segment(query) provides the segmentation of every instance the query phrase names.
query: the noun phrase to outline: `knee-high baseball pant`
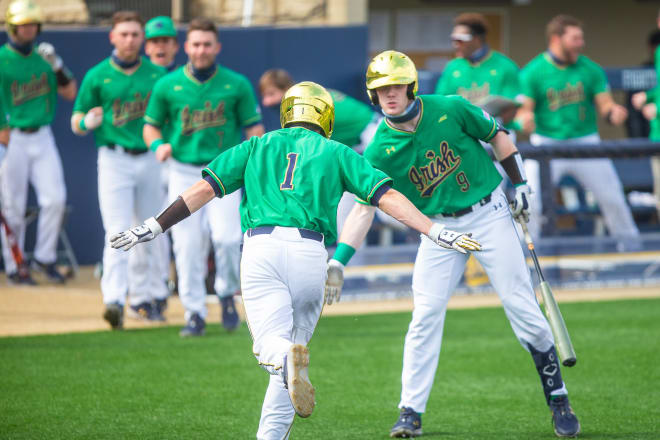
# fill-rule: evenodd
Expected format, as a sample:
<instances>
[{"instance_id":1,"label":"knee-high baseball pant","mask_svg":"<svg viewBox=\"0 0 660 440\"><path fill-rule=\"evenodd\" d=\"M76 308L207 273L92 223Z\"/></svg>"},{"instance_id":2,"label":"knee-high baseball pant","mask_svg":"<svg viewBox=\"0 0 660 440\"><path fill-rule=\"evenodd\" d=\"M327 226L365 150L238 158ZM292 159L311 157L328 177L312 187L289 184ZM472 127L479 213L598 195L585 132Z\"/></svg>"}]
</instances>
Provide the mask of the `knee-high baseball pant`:
<instances>
[{"instance_id":1,"label":"knee-high baseball pant","mask_svg":"<svg viewBox=\"0 0 660 440\"><path fill-rule=\"evenodd\" d=\"M11 130L8 150L0 171L1 177L0 183L2 200L2 210L8 224L16 236L21 249L23 249L25 233L25 216L28 193L28 183L32 185L36 194L39 210L34 258L40 262L50 264L56 261L56 249L66 201L66 190L61 161L50 126L44 126L34 133L26 133L16 129ZM2 233L2 250L6 272L11 273L17 270L3 228Z\"/></svg>"},{"instance_id":2,"label":"knee-high baseball pant","mask_svg":"<svg viewBox=\"0 0 660 440\"><path fill-rule=\"evenodd\" d=\"M501 189L497 188L491 195L491 201L483 205L475 205L473 212L457 218L438 216L437 221L445 224L448 229L464 233L470 232L484 246L482 251L473 253L483 267L502 302L506 315L515 334L522 346L528 351L527 343L541 351L547 351L554 343L550 328L536 300L529 272L506 198ZM414 266L413 279L414 311L405 341L403 363L401 400L398 407L410 407L419 412L424 412L434 380L440 351L447 304L463 273L468 255L439 247L424 236L420 245Z\"/></svg>"},{"instance_id":3,"label":"knee-high baseball pant","mask_svg":"<svg viewBox=\"0 0 660 440\"><path fill-rule=\"evenodd\" d=\"M125 304L127 291L131 288L130 304L134 305L150 300L153 287L159 282L158 262L152 242L145 243L145 252L136 254L135 262L144 270L132 270L131 273L140 275L138 279L130 279L129 268L129 254L112 249L109 245L109 237L130 228L135 222L135 218L144 219L154 215L161 207L162 189L158 175L158 164L153 153L149 152L137 156L128 154L119 149L113 150L106 147L100 147L98 153L98 182L99 202L105 234L105 245L103 255L103 274L101 280L104 304L114 303Z\"/></svg>"},{"instance_id":4,"label":"knee-high baseball pant","mask_svg":"<svg viewBox=\"0 0 660 440\"><path fill-rule=\"evenodd\" d=\"M586 189L592 192L603 214L604 220L610 235L624 239L639 237L639 231L634 221L629 207L626 202L622 184L611 159L607 158L596 158L592 159L553 159L550 163L551 180L553 184L557 184L563 174L570 174ZM541 214L542 204L540 188L540 174L538 162L531 160L525 160L525 167L530 187L536 194L531 198L529 231L535 236L539 235L541 227ZM589 144L601 142L598 133L578 138L559 140L533 134L530 138L530 142L534 145L569 143L580 143Z\"/></svg>"},{"instance_id":5,"label":"knee-high baseball pant","mask_svg":"<svg viewBox=\"0 0 660 440\"><path fill-rule=\"evenodd\" d=\"M260 365L271 374L268 388L264 399L257 438L261 440L282 440L288 437L295 413L287 391L284 387L282 372L283 359L293 343L307 345L312 336L323 307L323 292L327 274L326 268L327 252L322 242L301 237L297 228L276 227L273 233L265 235L245 236L241 266L241 287L247 321L253 340L253 352Z\"/></svg>"},{"instance_id":6,"label":"knee-high baseball pant","mask_svg":"<svg viewBox=\"0 0 660 440\"><path fill-rule=\"evenodd\" d=\"M240 190L219 199L213 200L188 218L172 227L173 249L177 271L179 295L186 311L185 315L188 320L193 313L199 314L204 320L207 316L205 278L207 271L208 242L212 242L214 251L216 271L214 287L216 293L220 298L232 295L240 288L239 272L241 232L239 207L241 198ZM173 200L181 193L201 179L201 171L203 167L171 160L169 172L169 199Z\"/></svg>"}]
</instances>

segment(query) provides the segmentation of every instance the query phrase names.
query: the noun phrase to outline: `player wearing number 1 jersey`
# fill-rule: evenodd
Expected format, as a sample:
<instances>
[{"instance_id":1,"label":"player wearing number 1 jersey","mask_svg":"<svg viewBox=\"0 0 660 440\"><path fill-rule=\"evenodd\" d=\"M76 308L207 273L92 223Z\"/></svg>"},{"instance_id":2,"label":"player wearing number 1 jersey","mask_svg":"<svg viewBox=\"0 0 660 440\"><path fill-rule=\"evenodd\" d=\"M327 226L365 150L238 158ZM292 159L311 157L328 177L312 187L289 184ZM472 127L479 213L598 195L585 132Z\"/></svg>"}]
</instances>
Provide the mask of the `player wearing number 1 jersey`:
<instances>
[{"instance_id":1,"label":"player wearing number 1 jersey","mask_svg":"<svg viewBox=\"0 0 660 440\"><path fill-rule=\"evenodd\" d=\"M244 186L245 192L241 205L241 220L244 233L244 245L241 263L241 286L247 319L253 340L253 351L259 363L271 376L263 405L257 438L263 440L288 439L295 413L303 417L309 416L315 407L314 390L308 378L309 351L306 346L312 336L322 310L327 254L323 243L332 244L336 237L335 212L343 191L349 191L430 237L437 244L459 250L479 250L479 244L466 235L453 233L424 216L404 196L389 187L391 180L385 173L374 168L362 157L342 144L329 140L334 122L334 107L329 93L319 85L304 81L294 86L285 94L280 111L283 129L271 132L260 138L254 137L221 154L203 170L204 179L187 189L172 205L156 218L149 218L144 224L110 238L113 247L126 250L141 242L150 240L177 222L188 216L216 197L224 197Z\"/></svg>"},{"instance_id":2,"label":"player wearing number 1 jersey","mask_svg":"<svg viewBox=\"0 0 660 440\"><path fill-rule=\"evenodd\" d=\"M496 156L517 188L513 210L516 215L526 216L529 194L519 153L507 135L489 114L458 96L416 96L417 74L414 64L405 54L387 50L373 59L367 71L367 89L373 103L380 106L386 116L364 155L373 166L389 174L393 180L393 188L399 190L425 214L439 220L459 233L474 232L483 246L483 251L474 255L484 268L500 298L515 334L522 346L531 353L542 382L546 400L552 410L557 435L575 435L579 430L579 424L568 404L567 392L562 380L551 330L536 301L528 270L505 195L499 187L501 177L479 141L490 142ZM449 298L461 279L468 256L434 246L432 242L422 237L413 272L414 311L404 346L400 416L390 433L391 437L413 437L421 434L421 415L425 410L433 383L441 345L444 319ZM349 215L336 252L329 264L329 271L337 273L334 289L340 289L343 266L363 239L373 218L374 209L366 204L358 204ZM497 393L492 389L483 392Z\"/></svg>"},{"instance_id":3,"label":"player wearing number 1 jersey","mask_svg":"<svg viewBox=\"0 0 660 440\"><path fill-rule=\"evenodd\" d=\"M207 19L194 19L189 26L184 49L189 58L189 63L164 77L156 84L145 115L144 140L156 153L157 160L169 162L169 194L171 199L198 180L202 168L222 152L238 144L244 131L246 138L262 135L261 116L249 81L242 75L214 62L220 50L216 26ZM181 336L202 336L205 332L207 311L205 279L209 241L213 242L216 269L214 288L221 301L223 327L233 331L240 323L234 304L233 296L239 289L239 267L241 234L239 213L240 191L207 205L199 215L173 228L172 235L180 298L186 310L186 325L181 332Z\"/></svg>"}]
</instances>

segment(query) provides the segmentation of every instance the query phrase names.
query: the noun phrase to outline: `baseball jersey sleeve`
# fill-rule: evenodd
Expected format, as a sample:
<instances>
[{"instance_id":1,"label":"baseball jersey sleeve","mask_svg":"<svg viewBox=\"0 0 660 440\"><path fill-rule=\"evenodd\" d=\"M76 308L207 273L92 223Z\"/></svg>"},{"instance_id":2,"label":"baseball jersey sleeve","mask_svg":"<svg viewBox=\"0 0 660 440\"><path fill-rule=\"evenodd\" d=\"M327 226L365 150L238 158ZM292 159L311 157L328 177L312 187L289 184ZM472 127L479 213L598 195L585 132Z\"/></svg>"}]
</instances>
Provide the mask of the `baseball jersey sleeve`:
<instances>
[{"instance_id":1,"label":"baseball jersey sleeve","mask_svg":"<svg viewBox=\"0 0 660 440\"><path fill-rule=\"evenodd\" d=\"M589 65L591 76L591 80L589 84L592 88L594 96L604 92L609 92L610 90L606 75L604 71L601 66L594 62L589 59L588 67Z\"/></svg>"},{"instance_id":2,"label":"baseball jersey sleeve","mask_svg":"<svg viewBox=\"0 0 660 440\"><path fill-rule=\"evenodd\" d=\"M262 120L260 109L257 103L254 92L249 82L246 78L242 78L239 84L241 97L238 101L236 109L240 126L243 127L247 127L258 123Z\"/></svg>"},{"instance_id":3,"label":"baseball jersey sleeve","mask_svg":"<svg viewBox=\"0 0 660 440\"><path fill-rule=\"evenodd\" d=\"M167 103L166 86L162 76L156 83L148 103L144 118L145 122L160 128L164 124L167 119L169 107Z\"/></svg>"},{"instance_id":4,"label":"baseball jersey sleeve","mask_svg":"<svg viewBox=\"0 0 660 440\"><path fill-rule=\"evenodd\" d=\"M521 92L521 85L519 76L519 72L517 66L511 64L510 68L506 69L504 73L503 88L501 94L506 97L511 99L515 99Z\"/></svg>"},{"instance_id":5,"label":"baseball jersey sleeve","mask_svg":"<svg viewBox=\"0 0 660 440\"><path fill-rule=\"evenodd\" d=\"M222 153L202 170L202 177L205 178L208 176L212 177L218 185L221 191L220 197L233 192L240 188L244 185L244 177L248 159L254 144L258 140L255 136L253 139L249 139Z\"/></svg>"},{"instance_id":6,"label":"baseball jersey sleeve","mask_svg":"<svg viewBox=\"0 0 660 440\"><path fill-rule=\"evenodd\" d=\"M73 113L86 113L92 108L103 105L100 101L95 79L94 70L89 70L85 76L82 82L73 107Z\"/></svg>"},{"instance_id":7,"label":"baseball jersey sleeve","mask_svg":"<svg viewBox=\"0 0 660 440\"><path fill-rule=\"evenodd\" d=\"M520 78L519 76L521 91L522 95L536 101L538 94L538 89L536 84L534 80L536 76L529 65L520 71Z\"/></svg>"},{"instance_id":8,"label":"baseball jersey sleeve","mask_svg":"<svg viewBox=\"0 0 660 440\"><path fill-rule=\"evenodd\" d=\"M340 162L342 175L346 191L356 195L361 201L361 203L370 203L372 198L378 189L384 184L392 184L392 180L388 175L372 166L365 158L349 148L342 145L340 152Z\"/></svg>"},{"instance_id":9,"label":"baseball jersey sleeve","mask_svg":"<svg viewBox=\"0 0 660 440\"><path fill-rule=\"evenodd\" d=\"M487 142L493 138L499 129L499 125L493 117L484 110L471 104L465 99L459 96L452 96L448 98L451 99L453 106L453 113L466 133L474 138Z\"/></svg>"}]
</instances>

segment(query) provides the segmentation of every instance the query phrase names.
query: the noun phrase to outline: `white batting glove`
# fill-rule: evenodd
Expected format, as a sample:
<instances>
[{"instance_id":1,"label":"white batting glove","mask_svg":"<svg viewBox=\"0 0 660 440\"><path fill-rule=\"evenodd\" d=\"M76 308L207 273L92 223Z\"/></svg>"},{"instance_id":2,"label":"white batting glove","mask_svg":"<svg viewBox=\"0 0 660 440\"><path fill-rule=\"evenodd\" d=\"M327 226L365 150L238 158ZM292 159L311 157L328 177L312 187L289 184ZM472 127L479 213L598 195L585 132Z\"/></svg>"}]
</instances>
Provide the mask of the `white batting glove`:
<instances>
[{"instance_id":1,"label":"white batting glove","mask_svg":"<svg viewBox=\"0 0 660 440\"><path fill-rule=\"evenodd\" d=\"M527 223L529 219L530 198L532 192L530 187L526 184L522 184L515 188L515 197L511 204L512 215L513 215L517 222L523 222Z\"/></svg>"},{"instance_id":2,"label":"white batting glove","mask_svg":"<svg viewBox=\"0 0 660 440\"><path fill-rule=\"evenodd\" d=\"M84 123L85 127L88 131L93 130L99 127L103 120L103 113L93 109L85 114L84 118Z\"/></svg>"},{"instance_id":3,"label":"white batting glove","mask_svg":"<svg viewBox=\"0 0 660 440\"><path fill-rule=\"evenodd\" d=\"M442 247L448 249L452 249L465 254L469 251L480 251L482 248L479 242L471 238L471 233L462 233L446 229L445 225L437 223L434 223L429 232L428 237L437 244Z\"/></svg>"},{"instance_id":4,"label":"white batting glove","mask_svg":"<svg viewBox=\"0 0 660 440\"><path fill-rule=\"evenodd\" d=\"M140 243L152 240L163 232L161 227L154 217L147 219L144 224L132 228L126 231L113 235L110 239L111 248L119 249L127 251L137 244Z\"/></svg>"},{"instance_id":5,"label":"white batting glove","mask_svg":"<svg viewBox=\"0 0 660 440\"><path fill-rule=\"evenodd\" d=\"M324 296L324 300L325 304L330 305L334 302L339 302L344 280L343 270L344 272L344 265L337 260L331 259L328 263L328 267L327 271L328 275L325 287Z\"/></svg>"},{"instance_id":6,"label":"white batting glove","mask_svg":"<svg viewBox=\"0 0 660 440\"><path fill-rule=\"evenodd\" d=\"M56 52L54 47L52 44L45 42L41 42L37 48L38 53L51 67L54 72L61 70L63 66L63 62L60 56Z\"/></svg>"}]
</instances>

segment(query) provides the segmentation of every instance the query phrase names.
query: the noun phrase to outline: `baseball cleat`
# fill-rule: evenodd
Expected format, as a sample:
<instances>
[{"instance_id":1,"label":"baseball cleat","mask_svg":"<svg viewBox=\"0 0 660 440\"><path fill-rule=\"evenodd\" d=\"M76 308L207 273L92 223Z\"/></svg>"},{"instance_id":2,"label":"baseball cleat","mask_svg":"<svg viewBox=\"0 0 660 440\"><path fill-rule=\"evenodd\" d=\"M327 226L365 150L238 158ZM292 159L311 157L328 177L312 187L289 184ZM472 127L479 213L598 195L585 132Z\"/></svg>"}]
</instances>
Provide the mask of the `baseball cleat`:
<instances>
[{"instance_id":1,"label":"baseball cleat","mask_svg":"<svg viewBox=\"0 0 660 440\"><path fill-rule=\"evenodd\" d=\"M181 337L197 337L205 335L205 322L198 313L194 313L190 318L187 323L185 327L179 333Z\"/></svg>"},{"instance_id":2,"label":"baseball cleat","mask_svg":"<svg viewBox=\"0 0 660 440\"><path fill-rule=\"evenodd\" d=\"M123 327L123 306L116 303L106 304L106 309L102 317L111 325L112 330L121 330Z\"/></svg>"},{"instance_id":3,"label":"baseball cleat","mask_svg":"<svg viewBox=\"0 0 660 440\"><path fill-rule=\"evenodd\" d=\"M64 284L66 280L62 274L58 271L54 263L48 264L42 263L35 259L33 259L31 264L33 269L40 272L44 273L49 280L57 284Z\"/></svg>"},{"instance_id":4,"label":"baseball cleat","mask_svg":"<svg viewBox=\"0 0 660 440\"><path fill-rule=\"evenodd\" d=\"M413 438L422 435L421 414L418 414L414 409L407 407L401 408L399 418L390 431L390 437L395 438Z\"/></svg>"},{"instance_id":5,"label":"baseball cleat","mask_svg":"<svg viewBox=\"0 0 660 440\"><path fill-rule=\"evenodd\" d=\"M235 306L233 295L231 295L226 297L220 298L221 305L222 309L222 324L225 329L229 331L233 331L237 329L240 324L239 316L238 315Z\"/></svg>"},{"instance_id":6,"label":"baseball cleat","mask_svg":"<svg viewBox=\"0 0 660 440\"><path fill-rule=\"evenodd\" d=\"M291 401L295 411L299 416L304 418L308 417L312 414L315 404L315 390L308 378L309 352L308 348L300 344L294 344L289 350L285 358L286 366L286 376L285 380Z\"/></svg>"},{"instance_id":7,"label":"baseball cleat","mask_svg":"<svg viewBox=\"0 0 660 440\"><path fill-rule=\"evenodd\" d=\"M552 414L552 422L555 433L558 437L576 437L580 431L580 424L571 407L567 395L560 395L562 396L552 397L549 404Z\"/></svg>"},{"instance_id":8,"label":"baseball cleat","mask_svg":"<svg viewBox=\"0 0 660 440\"><path fill-rule=\"evenodd\" d=\"M165 319L164 314L167 309L168 305L167 298L163 298L165 299L156 299L154 302L154 308L158 314L162 316L164 321Z\"/></svg>"},{"instance_id":9,"label":"baseball cleat","mask_svg":"<svg viewBox=\"0 0 660 440\"><path fill-rule=\"evenodd\" d=\"M21 274L17 271L11 273L7 275L7 280L10 285L16 285L35 286L37 285L36 281L33 279L29 273Z\"/></svg>"},{"instance_id":10,"label":"baseball cleat","mask_svg":"<svg viewBox=\"0 0 660 440\"><path fill-rule=\"evenodd\" d=\"M140 320L157 321L164 321L164 317L158 313L152 303L148 302L143 302L137 305L132 305L128 308L127 313L129 317Z\"/></svg>"}]
</instances>

